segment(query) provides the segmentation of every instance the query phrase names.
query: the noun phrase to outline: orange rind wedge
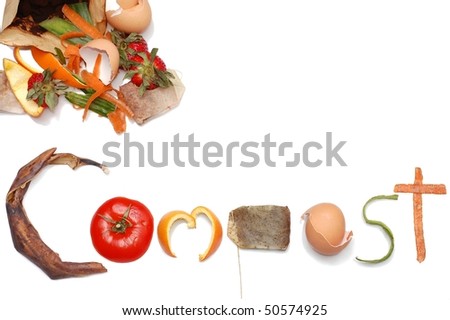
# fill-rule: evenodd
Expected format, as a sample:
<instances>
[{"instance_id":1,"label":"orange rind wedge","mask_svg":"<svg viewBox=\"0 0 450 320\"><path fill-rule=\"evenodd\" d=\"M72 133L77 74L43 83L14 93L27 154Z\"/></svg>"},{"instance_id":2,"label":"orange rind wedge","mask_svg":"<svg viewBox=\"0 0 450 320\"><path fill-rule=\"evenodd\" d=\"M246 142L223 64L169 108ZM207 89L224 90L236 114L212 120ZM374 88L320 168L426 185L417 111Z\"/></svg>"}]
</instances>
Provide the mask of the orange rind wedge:
<instances>
[{"instance_id":1,"label":"orange rind wedge","mask_svg":"<svg viewBox=\"0 0 450 320\"><path fill-rule=\"evenodd\" d=\"M24 110L28 114L33 117L38 117L42 114L45 109L32 100L27 99L28 87L28 79L31 77L32 73L18 63L10 59L4 58L3 61L3 68L8 82L11 89L13 93Z\"/></svg>"},{"instance_id":2,"label":"orange rind wedge","mask_svg":"<svg viewBox=\"0 0 450 320\"><path fill-rule=\"evenodd\" d=\"M169 212L162 217L158 225L157 231L158 235L158 239L163 250L167 254L172 257L176 257L175 253L172 251L170 239L170 233L172 225L179 220L184 220L190 229L196 228L196 222L197 218L200 214L204 214L209 220L211 224L211 237L207 248L203 253L199 254L199 261L203 261L210 257L219 247L221 243L223 234L223 230L220 222L216 215L212 211L207 208L202 206L197 206L190 214L184 211L177 210Z\"/></svg>"},{"instance_id":3,"label":"orange rind wedge","mask_svg":"<svg viewBox=\"0 0 450 320\"><path fill-rule=\"evenodd\" d=\"M77 78L72 72L63 65L60 62L55 55L49 52L43 51L36 47L31 47L31 53L34 59L41 68L52 70L54 78L63 81L67 85L75 88L82 89L87 87L84 83Z\"/></svg>"}]
</instances>

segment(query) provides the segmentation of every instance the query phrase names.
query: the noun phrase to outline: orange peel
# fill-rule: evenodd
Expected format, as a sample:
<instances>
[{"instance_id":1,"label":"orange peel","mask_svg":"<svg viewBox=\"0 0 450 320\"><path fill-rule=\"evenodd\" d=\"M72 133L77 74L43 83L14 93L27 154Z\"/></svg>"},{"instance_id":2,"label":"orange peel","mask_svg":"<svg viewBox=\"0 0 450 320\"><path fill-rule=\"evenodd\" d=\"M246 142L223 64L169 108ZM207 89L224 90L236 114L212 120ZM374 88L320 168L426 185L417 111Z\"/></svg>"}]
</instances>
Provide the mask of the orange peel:
<instances>
[{"instance_id":1,"label":"orange peel","mask_svg":"<svg viewBox=\"0 0 450 320\"><path fill-rule=\"evenodd\" d=\"M209 220L211 224L211 234L210 241L207 248L203 253L199 254L199 261L203 261L210 257L219 247L221 243L223 234L223 230L220 222L216 215L209 209L203 206L195 207L190 214L184 211L177 210L166 213L161 219L157 229L158 239L163 250L167 254L172 257L176 257L175 253L172 250L170 240L170 233L172 225L179 220L184 220L187 224L188 228L192 229L196 228L196 220L199 215L204 214Z\"/></svg>"},{"instance_id":2,"label":"orange peel","mask_svg":"<svg viewBox=\"0 0 450 320\"><path fill-rule=\"evenodd\" d=\"M32 66L24 60L21 54L21 51L25 48L20 47L16 46L18 47L14 47L13 51L13 55L17 63L27 70L32 73L39 73L43 71Z\"/></svg>"},{"instance_id":3,"label":"orange peel","mask_svg":"<svg viewBox=\"0 0 450 320\"><path fill-rule=\"evenodd\" d=\"M61 80L67 85L79 89L83 89L87 87L84 83L77 79L77 77L68 69L63 65L60 62L55 55L49 52L43 51L36 47L31 47L31 53L33 57L40 67L44 69L50 69L53 73L53 78Z\"/></svg>"}]
</instances>

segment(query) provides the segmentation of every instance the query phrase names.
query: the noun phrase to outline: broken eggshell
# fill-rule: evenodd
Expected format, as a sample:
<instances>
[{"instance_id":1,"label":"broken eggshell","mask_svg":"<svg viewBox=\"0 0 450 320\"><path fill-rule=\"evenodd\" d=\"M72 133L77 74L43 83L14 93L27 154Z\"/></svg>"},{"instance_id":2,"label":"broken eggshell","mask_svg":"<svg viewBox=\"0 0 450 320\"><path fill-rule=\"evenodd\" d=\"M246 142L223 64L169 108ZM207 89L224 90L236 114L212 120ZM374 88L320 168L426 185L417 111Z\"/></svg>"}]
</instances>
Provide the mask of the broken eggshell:
<instances>
[{"instance_id":1,"label":"broken eggshell","mask_svg":"<svg viewBox=\"0 0 450 320\"><path fill-rule=\"evenodd\" d=\"M150 25L152 18L152 11L148 0L107 0L105 10L108 23L117 30L127 33L141 33Z\"/></svg>"},{"instance_id":2,"label":"broken eggshell","mask_svg":"<svg viewBox=\"0 0 450 320\"><path fill-rule=\"evenodd\" d=\"M340 208L332 203L320 203L310 208L302 215L302 219L306 221L305 230L306 238L314 250L323 255L331 256L337 254L347 247L351 240L353 235L352 231L345 231L345 218Z\"/></svg>"},{"instance_id":3,"label":"broken eggshell","mask_svg":"<svg viewBox=\"0 0 450 320\"><path fill-rule=\"evenodd\" d=\"M110 84L118 74L120 57L117 47L110 41L106 39L100 38L101 39L96 39L89 42L80 48L80 54L82 58L86 65L86 70L92 73L94 69L95 64L99 54L101 55L101 61L99 71L99 77L102 82L106 85Z\"/></svg>"}]
</instances>

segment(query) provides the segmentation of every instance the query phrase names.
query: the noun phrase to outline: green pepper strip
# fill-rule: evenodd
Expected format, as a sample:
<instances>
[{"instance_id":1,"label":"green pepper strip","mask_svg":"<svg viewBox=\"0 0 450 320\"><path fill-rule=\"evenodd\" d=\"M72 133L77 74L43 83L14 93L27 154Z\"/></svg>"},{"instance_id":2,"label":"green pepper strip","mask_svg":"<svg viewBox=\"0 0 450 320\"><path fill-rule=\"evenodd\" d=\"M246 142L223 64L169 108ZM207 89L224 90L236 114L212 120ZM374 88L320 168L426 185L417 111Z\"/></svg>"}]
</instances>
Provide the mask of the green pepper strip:
<instances>
[{"instance_id":1,"label":"green pepper strip","mask_svg":"<svg viewBox=\"0 0 450 320\"><path fill-rule=\"evenodd\" d=\"M368 219L366 213L366 209L369 204L370 203L376 200L397 200L399 196L395 194L390 196L382 195L373 197L367 201L363 208L363 215L364 219L367 224L380 226L386 233L390 239L390 246L389 250L386 255L379 259L367 260L356 257L357 261L374 264L383 262L387 260L391 255L394 249L394 239L393 234L391 230L387 225L380 221Z\"/></svg>"}]
</instances>

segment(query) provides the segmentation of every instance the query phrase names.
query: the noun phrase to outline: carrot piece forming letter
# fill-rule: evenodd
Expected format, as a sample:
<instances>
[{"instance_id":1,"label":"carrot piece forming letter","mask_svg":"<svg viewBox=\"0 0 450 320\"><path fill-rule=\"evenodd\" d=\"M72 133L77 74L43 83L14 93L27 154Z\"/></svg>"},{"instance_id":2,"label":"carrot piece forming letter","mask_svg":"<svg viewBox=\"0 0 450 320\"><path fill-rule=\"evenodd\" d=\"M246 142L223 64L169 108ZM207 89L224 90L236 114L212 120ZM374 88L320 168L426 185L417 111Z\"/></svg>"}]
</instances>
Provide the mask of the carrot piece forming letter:
<instances>
[{"instance_id":1,"label":"carrot piece forming letter","mask_svg":"<svg viewBox=\"0 0 450 320\"><path fill-rule=\"evenodd\" d=\"M423 232L423 222L422 199L422 194L446 194L446 189L445 185L441 184L423 184L423 177L422 173L421 168L415 168L415 179L414 184L397 184L394 188L394 192L413 193L413 203L414 225L416 244L417 258L418 262L424 262L426 254L426 250Z\"/></svg>"},{"instance_id":2,"label":"carrot piece forming letter","mask_svg":"<svg viewBox=\"0 0 450 320\"><path fill-rule=\"evenodd\" d=\"M68 20L70 20L74 25L88 36L89 36L94 39L102 38L103 34L95 27L88 22L74 10L70 8L70 6L66 4L64 4L62 8L62 12Z\"/></svg>"}]
</instances>

